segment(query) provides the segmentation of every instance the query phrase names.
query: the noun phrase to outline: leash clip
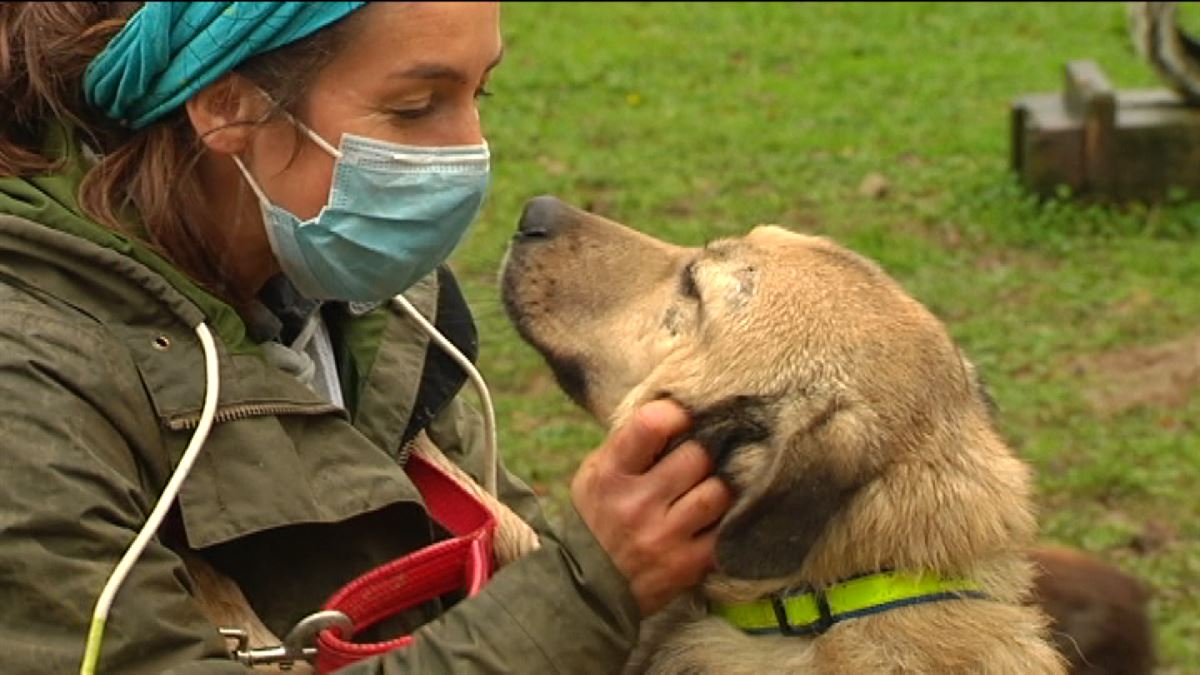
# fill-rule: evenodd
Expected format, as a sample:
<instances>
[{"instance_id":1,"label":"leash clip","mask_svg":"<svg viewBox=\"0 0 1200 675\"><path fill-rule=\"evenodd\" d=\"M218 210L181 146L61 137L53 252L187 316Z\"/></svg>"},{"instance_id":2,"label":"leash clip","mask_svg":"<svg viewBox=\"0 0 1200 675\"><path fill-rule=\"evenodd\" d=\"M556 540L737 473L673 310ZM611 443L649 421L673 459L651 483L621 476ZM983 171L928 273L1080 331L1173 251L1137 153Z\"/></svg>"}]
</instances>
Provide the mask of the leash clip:
<instances>
[{"instance_id":1,"label":"leash clip","mask_svg":"<svg viewBox=\"0 0 1200 675\"><path fill-rule=\"evenodd\" d=\"M288 633L280 646L249 648L249 635L246 630L238 628L218 628L223 638L237 642L231 653L235 660L249 667L268 665L278 666L282 670L289 670L298 661L313 662L317 655L316 638L320 632L329 628L339 628L346 637L353 632L353 624L347 615L338 610L322 610L301 619Z\"/></svg>"}]
</instances>

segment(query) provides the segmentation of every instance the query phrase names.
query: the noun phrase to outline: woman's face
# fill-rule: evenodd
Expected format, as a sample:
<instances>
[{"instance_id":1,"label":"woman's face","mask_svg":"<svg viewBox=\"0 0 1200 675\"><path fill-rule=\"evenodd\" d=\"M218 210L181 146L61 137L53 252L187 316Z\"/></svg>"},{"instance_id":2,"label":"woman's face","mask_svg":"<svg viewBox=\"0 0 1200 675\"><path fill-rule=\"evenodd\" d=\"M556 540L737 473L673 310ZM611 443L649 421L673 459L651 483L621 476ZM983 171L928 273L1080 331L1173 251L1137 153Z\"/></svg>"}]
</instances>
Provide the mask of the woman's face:
<instances>
[{"instance_id":1,"label":"woman's face","mask_svg":"<svg viewBox=\"0 0 1200 675\"><path fill-rule=\"evenodd\" d=\"M479 144L484 139L477 105L491 71L502 55L498 3L422 2L414 3L371 3L354 15L357 25L341 50L315 78L297 116L311 129L336 148L343 133L403 144L426 146ZM313 218L327 201L334 158L305 136L297 136L294 126L284 118L260 128L253 136L246 163L270 199L303 219Z\"/></svg>"},{"instance_id":2,"label":"woman's face","mask_svg":"<svg viewBox=\"0 0 1200 675\"><path fill-rule=\"evenodd\" d=\"M431 146L479 144L483 139L477 105L491 71L502 54L498 3L440 2L378 3L367 5L350 16L346 43L324 68L314 76L296 117L336 148L345 133L401 144ZM189 101L189 112L197 133L210 151L202 155L198 169L205 200L200 218L211 249L220 251L223 274L244 293L254 294L280 269L268 243L257 199L231 158L237 155L271 201L305 220L317 216L329 196L334 158L297 129L284 114L264 124L248 125L233 122L259 119L269 108L260 91L244 78L235 79L232 98L219 93L216 84Z\"/></svg>"}]
</instances>

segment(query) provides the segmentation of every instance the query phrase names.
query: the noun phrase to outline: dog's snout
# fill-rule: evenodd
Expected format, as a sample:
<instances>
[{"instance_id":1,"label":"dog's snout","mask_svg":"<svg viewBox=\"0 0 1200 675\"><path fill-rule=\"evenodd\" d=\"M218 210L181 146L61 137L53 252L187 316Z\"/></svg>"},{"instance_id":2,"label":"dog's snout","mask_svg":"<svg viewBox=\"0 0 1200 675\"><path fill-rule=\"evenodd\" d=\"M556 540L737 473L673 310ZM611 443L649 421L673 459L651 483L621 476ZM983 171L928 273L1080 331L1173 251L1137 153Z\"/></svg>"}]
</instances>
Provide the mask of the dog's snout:
<instances>
[{"instance_id":1,"label":"dog's snout","mask_svg":"<svg viewBox=\"0 0 1200 675\"><path fill-rule=\"evenodd\" d=\"M553 196L544 195L533 198L527 202L519 221L516 237L533 239L540 238L550 238L561 223L568 210L568 206Z\"/></svg>"}]
</instances>

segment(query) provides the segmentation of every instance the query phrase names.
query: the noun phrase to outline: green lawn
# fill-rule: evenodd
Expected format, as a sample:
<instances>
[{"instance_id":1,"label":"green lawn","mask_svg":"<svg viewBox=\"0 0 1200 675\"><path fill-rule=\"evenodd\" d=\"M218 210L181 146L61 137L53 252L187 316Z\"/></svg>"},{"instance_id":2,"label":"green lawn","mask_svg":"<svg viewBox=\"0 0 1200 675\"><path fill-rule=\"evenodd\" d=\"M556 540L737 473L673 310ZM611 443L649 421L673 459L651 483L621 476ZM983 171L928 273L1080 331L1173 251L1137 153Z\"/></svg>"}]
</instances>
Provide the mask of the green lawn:
<instances>
[{"instance_id":1,"label":"green lawn","mask_svg":"<svg viewBox=\"0 0 1200 675\"><path fill-rule=\"evenodd\" d=\"M602 439L601 431L560 394L538 356L516 338L499 307L494 274L525 199L547 192L673 241L694 244L770 222L828 235L876 259L938 315L977 363L999 405L1002 432L1038 472L1043 537L1088 549L1144 578L1155 588L1154 615L1164 673L1200 673L1200 396L1195 394L1200 347L1200 203L1108 209L1055 202L1040 205L1019 190L1008 170L1009 103L1020 94L1060 90L1062 65L1073 58L1094 58L1119 88L1157 86L1157 80L1128 44L1122 4L513 4L502 10L507 59L494 77L483 114L495 161L494 189L480 222L454 260L481 322L483 371L497 396L502 451L507 463L545 495L552 514L565 504L567 481L579 459ZM879 200L859 195L859 184L871 172L884 175L891 189Z\"/></svg>"}]
</instances>

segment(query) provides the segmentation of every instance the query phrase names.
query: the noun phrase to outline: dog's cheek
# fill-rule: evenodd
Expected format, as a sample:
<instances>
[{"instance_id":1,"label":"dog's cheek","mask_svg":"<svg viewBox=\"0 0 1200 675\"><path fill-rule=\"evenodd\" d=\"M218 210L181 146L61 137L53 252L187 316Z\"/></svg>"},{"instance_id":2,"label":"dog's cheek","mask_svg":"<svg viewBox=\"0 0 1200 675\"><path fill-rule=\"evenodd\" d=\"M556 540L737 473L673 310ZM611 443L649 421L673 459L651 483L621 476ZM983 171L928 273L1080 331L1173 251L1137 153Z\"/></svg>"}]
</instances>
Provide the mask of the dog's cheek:
<instances>
[{"instance_id":1,"label":"dog's cheek","mask_svg":"<svg viewBox=\"0 0 1200 675\"><path fill-rule=\"evenodd\" d=\"M727 484L739 494L748 493L752 491L758 468L771 463L769 447L764 445L755 445L741 448L727 456L726 460L717 467L716 475L723 479Z\"/></svg>"},{"instance_id":2,"label":"dog's cheek","mask_svg":"<svg viewBox=\"0 0 1200 675\"><path fill-rule=\"evenodd\" d=\"M708 451L719 474L723 472L725 465L741 453L757 447L771 436L771 397L738 395L693 411L693 426L690 436Z\"/></svg>"},{"instance_id":3,"label":"dog's cheek","mask_svg":"<svg viewBox=\"0 0 1200 675\"><path fill-rule=\"evenodd\" d=\"M852 500L858 486L847 485L828 472L811 470L788 485L777 484L739 509L735 509L720 527L716 553L718 569L724 574L739 579L768 579L786 576L798 570L827 527L830 520Z\"/></svg>"},{"instance_id":4,"label":"dog's cheek","mask_svg":"<svg viewBox=\"0 0 1200 675\"><path fill-rule=\"evenodd\" d=\"M584 409L588 409L588 380L585 367L580 359L562 356L547 352L544 359L549 366L559 387L579 406Z\"/></svg>"}]
</instances>

